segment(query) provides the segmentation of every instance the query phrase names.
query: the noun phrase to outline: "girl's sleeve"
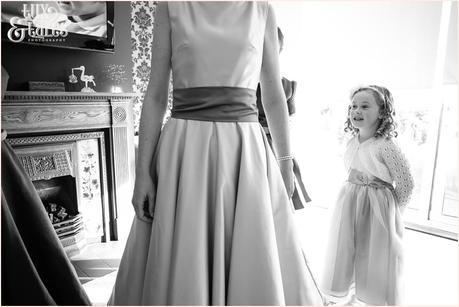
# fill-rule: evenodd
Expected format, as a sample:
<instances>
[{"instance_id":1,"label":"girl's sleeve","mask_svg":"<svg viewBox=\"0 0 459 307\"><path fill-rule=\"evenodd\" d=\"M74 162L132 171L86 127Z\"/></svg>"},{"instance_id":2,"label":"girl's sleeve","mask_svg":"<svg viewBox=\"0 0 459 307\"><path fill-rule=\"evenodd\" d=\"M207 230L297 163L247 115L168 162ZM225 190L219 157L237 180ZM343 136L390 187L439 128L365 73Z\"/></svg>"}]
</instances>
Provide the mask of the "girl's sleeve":
<instances>
[{"instance_id":1,"label":"girl's sleeve","mask_svg":"<svg viewBox=\"0 0 459 307\"><path fill-rule=\"evenodd\" d=\"M383 144L381 148L381 154L383 162L384 162L389 170L391 176L395 183L395 194L397 199L400 206L405 206L409 202L414 186L413 178L410 169L408 162L405 156L401 151L399 147L391 140L386 140Z\"/></svg>"}]
</instances>

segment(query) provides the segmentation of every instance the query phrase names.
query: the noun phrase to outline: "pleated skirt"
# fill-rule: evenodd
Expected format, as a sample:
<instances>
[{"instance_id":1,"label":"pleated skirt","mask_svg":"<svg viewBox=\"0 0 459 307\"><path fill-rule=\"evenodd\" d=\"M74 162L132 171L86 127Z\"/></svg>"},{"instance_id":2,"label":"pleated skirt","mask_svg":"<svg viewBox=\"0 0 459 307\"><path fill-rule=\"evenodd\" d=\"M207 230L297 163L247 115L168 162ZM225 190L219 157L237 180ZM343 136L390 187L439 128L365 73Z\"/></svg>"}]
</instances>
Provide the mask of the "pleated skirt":
<instances>
[{"instance_id":1,"label":"pleated skirt","mask_svg":"<svg viewBox=\"0 0 459 307\"><path fill-rule=\"evenodd\" d=\"M277 162L259 124L252 122L213 122L177 119L171 118L162 131L155 156L157 188L155 214L152 224L134 218L109 304L120 305L322 305L321 296L307 265L294 224L292 206L287 195Z\"/></svg>"},{"instance_id":2,"label":"pleated skirt","mask_svg":"<svg viewBox=\"0 0 459 307\"><path fill-rule=\"evenodd\" d=\"M321 290L333 300L338 300L347 296L351 287L355 286L355 295L357 299L371 305L398 305L402 303L403 284L402 280L403 264L403 248L402 243L404 227L400 210L390 189L386 188L379 188L347 182L340 192L331 220L331 224L321 283Z\"/></svg>"}]
</instances>

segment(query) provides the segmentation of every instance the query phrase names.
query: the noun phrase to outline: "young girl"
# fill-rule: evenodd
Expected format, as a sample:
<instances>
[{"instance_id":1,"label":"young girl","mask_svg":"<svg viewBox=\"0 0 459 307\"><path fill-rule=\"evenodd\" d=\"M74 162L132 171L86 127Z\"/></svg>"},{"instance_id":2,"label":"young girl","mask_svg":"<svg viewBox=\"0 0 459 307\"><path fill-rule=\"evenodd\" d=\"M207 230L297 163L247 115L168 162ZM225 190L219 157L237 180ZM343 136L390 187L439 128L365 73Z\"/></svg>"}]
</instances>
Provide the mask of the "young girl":
<instances>
[{"instance_id":1,"label":"young girl","mask_svg":"<svg viewBox=\"0 0 459 307\"><path fill-rule=\"evenodd\" d=\"M328 243L322 282L323 290L331 300L343 299L348 296L350 289L355 287L354 301L374 305L399 305L401 300L401 273L403 260L402 241L403 231L402 210L409 200L413 187L413 181L406 158L391 138L398 136L395 131L393 99L391 94L385 87L371 85L358 88L352 92L345 131L353 133L353 138L348 142L344 158L345 166L348 171L349 176L339 195L332 219L330 238Z\"/></svg>"}]
</instances>

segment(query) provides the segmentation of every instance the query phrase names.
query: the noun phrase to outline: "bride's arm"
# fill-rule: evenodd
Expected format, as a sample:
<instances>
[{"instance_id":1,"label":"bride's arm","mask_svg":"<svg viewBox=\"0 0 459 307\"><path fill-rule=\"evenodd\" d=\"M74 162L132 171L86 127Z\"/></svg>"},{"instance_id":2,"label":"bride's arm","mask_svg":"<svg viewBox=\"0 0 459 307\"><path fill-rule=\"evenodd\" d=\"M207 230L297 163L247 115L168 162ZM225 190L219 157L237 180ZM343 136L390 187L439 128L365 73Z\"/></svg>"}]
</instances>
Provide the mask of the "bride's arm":
<instances>
[{"instance_id":1,"label":"bride's arm","mask_svg":"<svg viewBox=\"0 0 459 307\"><path fill-rule=\"evenodd\" d=\"M171 33L167 2L158 2L156 10L153 35L152 58L150 79L144 99L141 114L139 132L139 140L138 159L136 167L136 180L133 197L132 201L138 217L145 216L144 212L142 212L144 201L149 200L150 216L153 212L154 198L154 188L152 192L151 180L152 160L160 134L163 118L167 107L169 82L171 67Z\"/></svg>"},{"instance_id":2,"label":"bride's arm","mask_svg":"<svg viewBox=\"0 0 459 307\"><path fill-rule=\"evenodd\" d=\"M280 75L279 64L277 27L273 7L269 5L264 39L263 56L260 80L261 82L261 89L262 101L273 142L275 153L277 158L284 157L291 155L289 128L288 125L288 113L287 106ZM294 188L293 177L293 164L291 159L279 161L279 164L282 174L289 196L291 196Z\"/></svg>"}]
</instances>

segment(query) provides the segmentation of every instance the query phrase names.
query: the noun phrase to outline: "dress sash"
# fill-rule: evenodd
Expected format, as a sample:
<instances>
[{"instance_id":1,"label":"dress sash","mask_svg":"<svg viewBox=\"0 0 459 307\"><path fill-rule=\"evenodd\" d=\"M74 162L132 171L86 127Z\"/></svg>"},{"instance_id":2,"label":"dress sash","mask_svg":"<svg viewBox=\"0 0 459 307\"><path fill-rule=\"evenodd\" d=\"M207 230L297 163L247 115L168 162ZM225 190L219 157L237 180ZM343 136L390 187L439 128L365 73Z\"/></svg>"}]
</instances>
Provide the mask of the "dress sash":
<instances>
[{"instance_id":1,"label":"dress sash","mask_svg":"<svg viewBox=\"0 0 459 307\"><path fill-rule=\"evenodd\" d=\"M218 86L214 87L199 87L179 89L174 89L173 94L173 107L171 113L171 117L175 118L205 121L232 122L258 122L258 110L256 104L256 91L252 89L235 87L223 87Z\"/></svg>"},{"instance_id":2,"label":"dress sash","mask_svg":"<svg viewBox=\"0 0 459 307\"><path fill-rule=\"evenodd\" d=\"M349 173L348 179L347 181L354 184L371 187L376 188L386 188L390 190L391 192L395 193L393 185L379 178L362 172L355 169L351 169Z\"/></svg>"}]
</instances>

